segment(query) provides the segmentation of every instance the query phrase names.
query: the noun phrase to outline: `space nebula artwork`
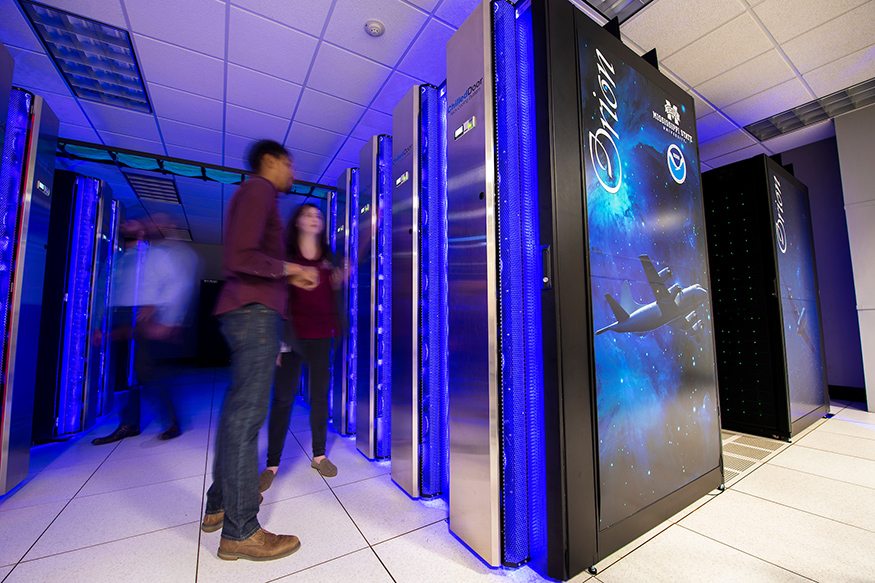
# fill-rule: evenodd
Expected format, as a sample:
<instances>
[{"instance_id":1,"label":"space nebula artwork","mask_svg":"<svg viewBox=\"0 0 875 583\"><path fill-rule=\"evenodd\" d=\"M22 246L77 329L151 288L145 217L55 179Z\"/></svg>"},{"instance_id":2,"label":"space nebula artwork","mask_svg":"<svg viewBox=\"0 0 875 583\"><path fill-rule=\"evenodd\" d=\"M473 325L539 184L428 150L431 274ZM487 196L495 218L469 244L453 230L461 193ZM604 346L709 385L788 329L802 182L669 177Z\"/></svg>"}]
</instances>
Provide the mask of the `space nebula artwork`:
<instances>
[{"instance_id":1,"label":"space nebula artwork","mask_svg":"<svg viewBox=\"0 0 875 583\"><path fill-rule=\"evenodd\" d=\"M780 290L788 385L790 400L791 424L824 404L826 390L824 374L812 244L810 212L806 194L785 178L769 170L769 188L772 204L771 208L775 229L775 242Z\"/></svg>"},{"instance_id":2,"label":"space nebula artwork","mask_svg":"<svg viewBox=\"0 0 875 583\"><path fill-rule=\"evenodd\" d=\"M641 72L651 67L643 61L630 65L579 33L578 41L583 114L583 148L594 342L600 494L599 527L606 529L720 466L720 441L717 386L707 267L707 252L692 97L667 92Z\"/></svg>"}]
</instances>

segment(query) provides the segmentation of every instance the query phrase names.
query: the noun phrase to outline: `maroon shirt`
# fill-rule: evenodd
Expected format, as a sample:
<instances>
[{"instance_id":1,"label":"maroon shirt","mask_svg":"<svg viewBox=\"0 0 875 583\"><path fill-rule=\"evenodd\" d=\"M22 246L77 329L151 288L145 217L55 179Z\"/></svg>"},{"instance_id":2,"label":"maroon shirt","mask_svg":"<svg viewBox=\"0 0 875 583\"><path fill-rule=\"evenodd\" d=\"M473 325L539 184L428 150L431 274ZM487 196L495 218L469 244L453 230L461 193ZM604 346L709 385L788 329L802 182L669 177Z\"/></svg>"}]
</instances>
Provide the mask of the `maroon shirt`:
<instances>
[{"instance_id":1,"label":"maroon shirt","mask_svg":"<svg viewBox=\"0 0 875 583\"><path fill-rule=\"evenodd\" d=\"M253 303L259 303L277 311L284 319L287 315L287 285L283 277L284 249L282 239L282 224L276 202L277 192L272 183L260 176L252 176L243 183L232 196L225 220L223 259L223 266L226 280L216 304L214 314L220 315Z\"/></svg>"},{"instance_id":2,"label":"maroon shirt","mask_svg":"<svg viewBox=\"0 0 875 583\"><path fill-rule=\"evenodd\" d=\"M340 331L339 321L337 317L333 292L330 281L333 267L326 261L320 260L307 260L299 257L292 260L298 265L317 267L319 271L319 283L313 290L307 290L291 285L289 287L289 310L298 337L304 339L328 338L336 336Z\"/></svg>"}]
</instances>

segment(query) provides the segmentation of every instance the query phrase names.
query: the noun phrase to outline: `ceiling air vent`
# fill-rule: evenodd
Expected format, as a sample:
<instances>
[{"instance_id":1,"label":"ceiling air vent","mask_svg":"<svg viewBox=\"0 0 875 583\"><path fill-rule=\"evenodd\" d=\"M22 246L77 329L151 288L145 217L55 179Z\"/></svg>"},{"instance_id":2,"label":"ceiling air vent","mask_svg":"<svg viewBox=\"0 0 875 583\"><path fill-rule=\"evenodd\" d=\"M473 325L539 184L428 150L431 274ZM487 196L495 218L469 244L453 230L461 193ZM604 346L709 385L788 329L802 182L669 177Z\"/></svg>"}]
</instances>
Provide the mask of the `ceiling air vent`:
<instances>
[{"instance_id":1,"label":"ceiling air vent","mask_svg":"<svg viewBox=\"0 0 875 583\"><path fill-rule=\"evenodd\" d=\"M170 179L129 173L124 173L130 185L140 200L146 202L155 202L167 204L180 204L177 188L174 180Z\"/></svg>"},{"instance_id":2,"label":"ceiling air vent","mask_svg":"<svg viewBox=\"0 0 875 583\"><path fill-rule=\"evenodd\" d=\"M165 239L183 241L192 241L190 230L165 227L159 227L159 231Z\"/></svg>"},{"instance_id":3,"label":"ceiling air vent","mask_svg":"<svg viewBox=\"0 0 875 583\"><path fill-rule=\"evenodd\" d=\"M152 113L151 108L127 31L37 3L21 0L21 6L71 90L77 97L141 112Z\"/></svg>"},{"instance_id":4,"label":"ceiling air vent","mask_svg":"<svg viewBox=\"0 0 875 583\"><path fill-rule=\"evenodd\" d=\"M835 117L866 106L875 103L875 78L869 80L764 119L747 125L744 129L762 142Z\"/></svg>"}]
</instances>

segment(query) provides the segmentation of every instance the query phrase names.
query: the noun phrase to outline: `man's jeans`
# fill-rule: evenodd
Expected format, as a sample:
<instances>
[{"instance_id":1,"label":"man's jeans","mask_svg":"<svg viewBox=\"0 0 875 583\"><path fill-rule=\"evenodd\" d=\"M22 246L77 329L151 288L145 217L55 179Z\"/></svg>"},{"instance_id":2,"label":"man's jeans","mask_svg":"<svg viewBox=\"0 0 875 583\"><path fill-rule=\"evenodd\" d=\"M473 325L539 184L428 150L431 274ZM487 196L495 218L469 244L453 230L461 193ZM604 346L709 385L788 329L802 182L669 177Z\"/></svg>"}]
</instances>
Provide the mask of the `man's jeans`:
<instances>
[{"instance_id":1,"label":"man's jeans","mask_svg":"<svg viewBox=\"0 0 875 583\"><path fill-rule=\"evenodd\" d=\"M260 527L257 518L259 508L257 447L258 433L266 418L276 358L279 352L282 319L277 312L260 304L251 304L220 316L222 332L228 343L231 354L232 381L226 393L218 429L213 474L213 483L207 493L206 514L212 514L225 510L222 538L238 541L251 537Z\"/></svg>"}]
</instances>

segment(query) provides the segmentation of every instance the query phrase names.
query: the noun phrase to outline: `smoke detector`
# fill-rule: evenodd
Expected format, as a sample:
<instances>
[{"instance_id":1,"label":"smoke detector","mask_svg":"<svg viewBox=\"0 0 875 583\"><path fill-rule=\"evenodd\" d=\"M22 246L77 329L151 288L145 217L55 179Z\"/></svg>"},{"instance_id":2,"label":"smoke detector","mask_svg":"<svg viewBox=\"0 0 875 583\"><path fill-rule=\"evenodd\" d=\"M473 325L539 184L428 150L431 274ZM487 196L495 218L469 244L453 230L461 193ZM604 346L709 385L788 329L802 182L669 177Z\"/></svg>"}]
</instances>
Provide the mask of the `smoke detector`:
<instances>
[{"instance_id":1,"label":"smoke detector","mask_svg":"<svg viewBox=\"0 0 875 583\"><path fill-rule=\"evenodd\" d=\"M373 37L378 37L384 34L385 30L383 23L378 20L373 19L367 21L364 26L365 29L368 34Z\"/></svg>"}]
</instances>

